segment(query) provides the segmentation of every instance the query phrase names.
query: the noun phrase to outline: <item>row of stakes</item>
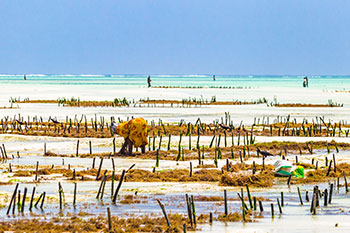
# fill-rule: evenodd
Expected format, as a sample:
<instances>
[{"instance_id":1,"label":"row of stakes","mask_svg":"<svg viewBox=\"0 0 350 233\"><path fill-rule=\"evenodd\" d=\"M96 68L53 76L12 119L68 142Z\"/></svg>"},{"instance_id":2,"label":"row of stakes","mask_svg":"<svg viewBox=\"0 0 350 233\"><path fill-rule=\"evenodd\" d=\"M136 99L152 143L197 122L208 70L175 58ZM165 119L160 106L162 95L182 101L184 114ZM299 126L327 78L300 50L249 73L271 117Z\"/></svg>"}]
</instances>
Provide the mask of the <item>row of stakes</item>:
<instances>
[{"instance_id":1,"label":"row of stakes","mask_svg":"<svg viewBox=\"0 0 350 233\"><path fill-rule=\"evenodd\" d=\"M328 167L328 169L327 176L328 176L331 170L332 164L333 162L334 172L336 172L336 163L335 156L333 153L333 160L330 161L329 166L328 164L328 160L327 156L325 162ZM200 147L198 147L198 157L199 165L202 165L203 163L202 159L204 159L204 147L202 150L202 155ZM222 159L222 156L220 152L220 149L216 150L215 149L215 153L214 164L218 165L217 164L217 159ZM242 157L242 152L240 151L239 155L241 163L244 163L243 158L245 158L246 151L244 146L243 151L243 155ZM3 157L7 158L7 156L4 144L0 148L1 151L3 155ZM159 167L159 149L157 149L156 158L156 163L155 167ZM99 177L103 160L103 158L102 157L96 179ZM37 181L38 172L38 168L39 162L37 162L36 167L35 180ZM77 144L76 154L78 157L79 151L79 141L78 139ZM115 170L114 158L111 158L113 167L113 170ZM91 141L89 141L90 150L90 154L92 154L92 152ZM44 143L44 156L47 152L46 151L46 143ZM96 157L93 158L93 163L92 168L96 167L95 166L95 161ZM262 159L263 169L264 167L264 162L265 158L266 157L262 156L263 161ZM226 162L227 164L227 170L229 170L229 165L228 158ZM11 163L9 163L9 171L12 172ZM115 151L115 140L113 140L113 147ZM75 179L75 169L73 172L73 179ZM295 157L296 163L298 163L298 156ZM316 171L318 167L318 161L316 161ZM190 162L190 170L192 170L192 162ZM311 145L311 149L309 149L309 150L312 155L312 143ZM232 158L234 158L234 155L232 150L231 149ZM249 155L249 147L247 147L248 157ZM181 155L179 154L177 160L178 161L179 160ZM62 159L62 165L64 165L64 159ZM312 159L312 166L314 163L314 159ZM256 169L253 169L253 174L255 173ZM19 157L19 152L17 152L17 157ZM253 164L255 168L255 161L253 161ZM285 156L282 156L282 159L285 159ZM336 146L337 152L339 151L337 147ZM287 155L287 153L285 150L285 154ZM70 170L70 164L69 166L68 164L69 168ZM189 173L192 174L192 172Z\"/></svg>"},{"instance_id":2,"label":"row of stakes","mask_svg":"<svg viewBox=\"0 0 350 233\"><path fill-rule=\"evenodd\" d=\"M319 198L323 195L325 199L324 204L326 207L327 203L326 201L328 194L327 188L322 195L315 185L314 192L311 207L311 211L314 215L316 213L316 209L319 205ZM12 204L12 212L14 215L15 209L16 195L18 187L18 184L17 184L8 209L7 214L9 214L11 209ZM46 193L44 191L34 205L36 208L40 201L41 201L40 207L43 208ZM99 198L100 193L102 200L104 187L106 179L102 179L99 192L97 198ZM20 210L23 214L25 198L27 193L27 189L25 188L22 202ZM62 195L63 191L62 187L59 182L60 209L62 206ZM277 201L279 208L281 214L282 212L281 205L283 206L283 192L281 195L281 204L278 198ZM114 203L123 179L121 179L116 192L112 199ZM35 192L35 187L33 188L32 197L30 203L30 210L32 209L33 203L33 199ZM329 203L331 203L333 184L331 184L329 196ZM242 205L246 207L242 209L247 210L243 197L243 191L241 195ZM227 212L227 207L226 190L225 193L225 215ZM76 193L76 184L75 182L74 196L74 200L73 202L75 207ZM0 147L2 151L3 156L6 155L6 150L3 144L3 148ZM303 204L299 188L298 189L299 198L302 205ZM274 208L272 203L271 206L271 213L274 217ZM348 190L346 179L344 172L344 177L346 189L347 192ZM20 190L18 190L18 202L20 202ZM261 202L259 200L259 206L261 211L263 211ZM248 186L247 187L249 200L251 201ZM159 200L159 205L160 205L164 214L165 212ZM328 173L332 165L332 160L330 162ZM103 159L101 159L100 167L99 172L101 169ZM306 191L306 201L308 201L308 194ZM336 171L335 159L334 157L334 168ZM245 215L246 211L243 211L243 220ZM122 175L124 178L125 171L123 171ZM35 180L37 180L37 171ZM338 188L339 186L339 177L338 179ZM38 162L37 166L36 170L38 170ZM79 145L79 140L78 142L77 149ZM109 214L110 217L110 210L108 210ZM212 220L212 213L210 218ZM100 175L98 173L97 177ZM256 204L255 206L254 210L256 208ZM114 181L112 178L112 182ZM289 178L288 184L290 180ZM77 153L78 155L78 148ZM46 149L46 143L45 146Z\"/></svg>"},{"instance_id":3,"label":"row of stakes","mask_svg":"<svg viewBox=\"0 0 350 233\"><path fill-rule=\"evenodd\" d=\"M316 214L316 210L319 206L319 200L323 195L324 199L324 207L331 203L333 190L333 184L331 184L329 193L326 189L322 194L316 185L312 197L311 208L310 210L312 214ZM21 194L17 183L7 213L8 215L12 211L13 215L15 212L16 199L17 199L18 211L22 213L24 212L24 208L27 192L27 188L24 189L22 201L21 200ZM35 186L33 189L29 209L31 211L33 206L36 207L40 204L40 208L43 208L46 192L43 192L39 197L35 203L34 202ZM136 165L134 163L127 171L123 170L118 186L112 198L112 202L116 203L117 196L123 181L126 173ZM97 199L102 199L106 182L106 170L102 177L103 177L101 182L97 196ZM243 217L243 221L245 221L246 212L248 209L244 201L243 188L241 191L241 196L238 192L238 195L242 201ZM188 209L191 222L195 224L195 218L193 218L193 212L195 214L193 196L188 203L193 203L193 204L187 206L193 206L192 209ZM59 189L60 209L63 208L64 193L61 185L59 182ZM248 186L247 185L247 190L250 207L256 210L256 197L253 198L253 205ZM277 203L281 215L282 213L282 208L284 204L283 191L281 194L281 201L277 198ZM330 161L327 174L328 176L333 163L334 170L336 173L336 166L335 157L333 154L333 160ZM225 189L224 193L225 201L225 215L228 215L227 200L227 194ZM96 178L96 180L101 179L100 175L103 159L102 157ZM77 185L75 182L74 189L73 207L76 205L76 191ZM301 206L303 203L300 190L298 186L298 194ZM113 194L115 176L113 171L112 178L112 192ZM345 172L344 173L345 188L348 193L348 187ZM38 180L38 168L39 162L37 162L35 180ZM164 207L158 199L158 202L165 216L166 214ZM271 215L274 216L274 206L271 202ZM263 207L261 201L259 201L259 207L261 212L263 211ZM308 190L306 192L305 200L309 202ZM166 217L169 227L170 225L169 219ZM95 162L95 157L93 160L93 169ZM290 176L288 180L288 185L290 185ZM110 210L108 210L108 214L110 220ZM212 214L210 214L210 218L212 222ZM338 190L339 188L339 177L338 179ZM112 157L112 164L115 165Z\"/></svg>"},{"instance_id":4,"label":"row of stakes","mask_svg":"<svg viewBox=\"0 0 350 233\"><path fill-rule=\"evenodd\" d=\"M323 117L316 117L316 122L313 121L312 125L308 127L304 127L304 123L308 125L307 120L304 119L301 127L292 128L291 136L315 136L319 133L322 132L323 126L326 128L327 136L335 136L337 128L340 137L343 130L341 126L347 124L347 122L341 122L332 124L330 121L326 123ZM64 127L64 133L66 130L68 125L68 129L69 133L72 127L76 126L78 133L80 128L84 128L86 133L88 128L86 116L82 115L80 123L76 116L73 122L67 117ZM95 121L91 117L91 124L92 128L97 132L99 128L102 132L105 127L108 129L108 123L105 123L104 117L101 117L101 120L98 124L97 118L95 115ZM287 116L284 121L285 126L283 128L279 127L274 127L278 129L278 136L289 135L289 122L293 123L293 121L290 121L290 116ZM12 129L16 129L22 131L21 125L25 125L26 130L28 122L23 122L23 118L19 117L20 120L16 120L16 115L11 123ZM270 124L267 116L267 124L264 123L260 124L260 117L256 122L256 118L254 118L254 123L252 126L252 130L255 125L263 126L262 132L264 131L266 126L270 126L270 131L271 137L273 132L273 128ZM225 120L222 116L221 120L221 124L229 124L231 132L235 128L231 120L229 113L225 113ZM5 117L5 121L1 120L1 124L3 133L8 130L7 121L9 117ZM203 130L203 126L199 117L194 125ZM212 122L215 126L214 130L216 130L220 127L218 120ZM159 126L163 126L165 135L166 133L167 135L164 125L160 119L159 122ZM56 124L60 123L50 117L49 118L48 122L52 121ZM278 116L274 122L282 122L282 116L281 118ZM348 129L344 131L346 136L348 138L350 130ZM237 129L245 128L241 121L241 123ZM187 124L180 120L179 126ZM192 129L194 124L188 123L188 128L192 127ZM85 124L81 122L85 116ZM155 126L154 121L151 121L151 125ZM114 122L114 117L111 117L111 122ZM37 125L38 123L38 117L35 118ZM205 124L204 131L207 127L207 124L203 123ZM42 116L39 121L43 122ZM263 116L262 122L266 122L265 121ZM294 125L296 123L296 119L294 119ZM61 129L63 126L61 121L61 123ZM50 129L50 125L46 126ZM118 118L120 123L122 121ZM55 132L57 130L55 125ZM211 129L209 125L209 129ZM28 120L29 123L29 117Z\"/></svg>"},{"instance_id":5,"label":"row of stakes","mask_svg":"<svg viewBox=\"0 0 350 233\"><path fill-rule=\"evenodd\" d=\"M318 186L314 186L313 191L310 208L311 214L315 215L318 207L320 207L320 199L324 197L324 207L327 207L332 201L333 192L334 188L334 184L330 182L329 193L327 188L322 193ZM16 203L18 208L18 212L23 214L24 212L25 203L27 192L27 187L24 188L23 196L21 199L21 192L18 188L20 183L17 183L14 190L7 212L8 216L11 212L14 216L16 208ZM245 202L243 187L241 189L241 193L237 193L237 195L241 201L242 217L243 222L245 222L248 209L257 211L257 197L252 197L248 185L246 185L246 190L250 209ZM193 195L190 198L187 193L185 196L189 222L190 222L191 226L196 225L196 216L195 205ZM37 187L33 187L32 193L29 206L29 211L32 211L33 205L36 209L40 203L40 209L43 209L46 193L44 191L34 203L34 198ZM117 187L114 193L114 172L113 170L111 185L111 200L115 205L118 194L127 171L123 170ZM102 200L103 198L106 181L106 173L105 171L96 198ZM64 206L64 192L61 183L58 183L59 203L59 207L61 211ZM284 205L284 193L281 191L281 197L276 199L280 215L283 213L282 208ZM227 196L227 191L224 189L224 217L229 215ZM158 198L157 201L163 213L169 227L172 226L168 217L164 206ZM76 207L77 183L74 183L74 187L73 206ZM297 189L300 205L303 206L304 204L301 192L299 186ZM109 229L112 229L110 208L107 209ZM261 214L264 210L263 205L261 200L258 200L259 208ZM274 205L275 204L271 203L271 216L275 217ZM349 192L346 178L344 172L345 189L346 193ZM310 202L308 190L305 193L305 201ZM209 223L211 224L213 220L213 214L210 212ZM338 191L340 186L338 177L338 185L337 183ZM184 231L186 231L186 224L184 224Z\"/></svg>"}]
</instances>

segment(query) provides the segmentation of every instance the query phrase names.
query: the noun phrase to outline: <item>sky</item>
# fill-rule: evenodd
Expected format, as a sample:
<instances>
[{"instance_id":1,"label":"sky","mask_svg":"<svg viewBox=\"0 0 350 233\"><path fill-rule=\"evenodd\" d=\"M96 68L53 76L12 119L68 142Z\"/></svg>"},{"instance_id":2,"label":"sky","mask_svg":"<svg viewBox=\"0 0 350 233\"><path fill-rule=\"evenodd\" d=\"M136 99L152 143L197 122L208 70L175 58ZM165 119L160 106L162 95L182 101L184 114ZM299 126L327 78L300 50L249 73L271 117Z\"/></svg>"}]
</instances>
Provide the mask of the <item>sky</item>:
<instances>
[{"instance_id":1,"label":"sky","mask_svg":"<svg viewBox=\"0 0 350 233\"><path fill-rule=\"evenodd\" d=\"M214 74L259 75L273 74L328 75L350 75L350 2L345 0L166 0L0 0L0 74L171 74Z\"/></svg>"}]
</instances>

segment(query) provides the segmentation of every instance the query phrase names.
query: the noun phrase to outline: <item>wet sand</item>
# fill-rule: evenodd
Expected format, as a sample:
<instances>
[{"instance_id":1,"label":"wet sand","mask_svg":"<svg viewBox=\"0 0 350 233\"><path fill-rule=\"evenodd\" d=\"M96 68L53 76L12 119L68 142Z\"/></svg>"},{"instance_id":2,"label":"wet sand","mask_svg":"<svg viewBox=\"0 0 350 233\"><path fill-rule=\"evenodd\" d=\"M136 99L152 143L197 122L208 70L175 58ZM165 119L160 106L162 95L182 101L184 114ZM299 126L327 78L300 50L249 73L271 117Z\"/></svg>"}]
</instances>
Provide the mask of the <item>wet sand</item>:
<instances>
[{"instance_id":1,"label":"wet sand","mask_svg":"<svg viewBox=\"0 0 350 233\"><path fill-rule=\"evenodd\" d=\"M9 159L0 161L0 180L8 184L0 184L0 216L7 221L31 218L50 219L63 212L63 216L77 215L81 218L91 218L99 215L106 216L106 208L110 206L112 215L127 218L132 214L138 216L153 214L158 217L163 216L156 199L162 200L168 213L178 213L187 216L187 209L184 198L185 194L210 197L222 197L227 189L229 212L242 212L242 202L236 198L242 187L247 198L246 187L223 186L216 182L123 182L116 205L111 202L111 180L105 183L105 193L102 201L95 199L102 181L93 181L71 180L61 174L39 175L40 182L34 182L35 176L12 176L17 171L33 170L39 161L39 169L48 168L53 165L57 168L74 169L78 172L92 168L93 158L69 157L53 157L43 156L43 148L45 142L47 151L63 155L74 155L76 151L77 138L38 136L27 136L12 134L0 134L0 145L4 143ZM263 104L224 106L217 105L182 107L159 106L141 107L136 106L115 108L111 107L67 108L53 104L29 103L14 104L19 109L1 109L0 117L19 115L25 117L41 116L46 120L51 116L63 121L68 117L86 115L88 119L103 116L108 119L112 116L123 118L141 116L148 120L158 122L159 118L165 123L177 123L181 120L194 124L199 117L202 122L211 123L225 117L225 112L230 112L231 119L237 128L242 122L248 127L253 123L255 118L269 117L273 119L279 116L285 117L289 114L300 123L304 118L310 121L316 117L324 116L334 123L347 119L350 113L350 96L344 93L326 89L303 89L283 87L278 89L265 87L261 88L234 89L204 88L199 89L177 88L159 88L149 89L142 87L115 88L107 87L103 90L90 87L73 86L68 91L66 87L51 85L37 87L33 85L23 86L21 90L7 83L5 91L0 94L0 105L8 106L8 97L21 93L21 98L40 99L55 99L73 95L88 100L112 100L116 97L133 99L146 98L164 100L179 100L183 98L204 96L206 100L215 95L219 101L244 100L249 101L265 97L271 102L276 95L279 102L288 103L327 104L328 98L345 105L341 108L319 108L305 107L301 108L289 107L281 108L269 107ZM338 191L336 176L326 181L322 180L315 184L286 185L286 178L275 178L273 186L268 188L250 188L251 196L264 197L262 218L257 218L252 222L224 222L217 220L212 223L198 224L197 230L208 232L292 232L349 231L350 225L347 220L349 213L344 177L340 177L340 186ZM184 169L190 170L190 163L194 172L199 171L197 159L183 161L161 160L156 168L156 158L113 157L115 165L115 173L119 175L136 163L134 169L142 169L152 172L161 172L165 170ZM20 183L19 188L23 194L24 187L28 188L29 197L34 185L36 189L36 198L45 191L47 196L43 210L38 208L29 213L27 200L24 214L6 215L7 208L16 183ZM320 169L326 168L326 156L329 163L335 153L337 164L350 162L350 154L347 150L331 148L330 154L326 148L317 149L311 154L306 151L301 155L296 151L290 151L284 157L295 164L297 157L300 163L310 164L317 161ZM350 144L350 140L343 132L340 137L255 136L255 143L271 142L276 143L295 142L300 143L324 141ZM315 216L310 213L311 200L307 203L304 192L308 191L310 200L314 185L318 185L321 192L330 188L329 183L334 183L333 202L324 208L322 197ZM79 138L79 154L89 153L89 140L95 153L113 153L113 138ZM224 214L224 201L195 201L196 215L213 213L214 218ZM58 181L62 184L65 195L65 207L60 211L59 206ZM262 165L262 157L251 156L244 159L244 163ZM110 173L113 169L112 159L105 157L101 171L107 169ZM198 144L208 149L212 136L201 136ZM208 168L221 172L226 164L226 159L217 159L217 167ZM281 199L281 192L285 193L283 213L279 214L277 198ZM277 154L264 160L265 165L271 165L283 156ZM172 136L170 147L173 151L178 149L179 136ZM212 157L201 159L204 165L214 165L214 152L210 152ZM78 188L76 209L72 206L73 199L74 181ZM168 137L163 134L160 152L167 150ZM189 145L189 136L183 135L181 147L186 149ZM297 187L301 190L304 205L300 206ZM122 138L116 137L116 149L120 148L123 142ZM197 136L192 136L191 142L193 149L197 142ZM242 162L237 156L229 161L234 164ZM197 156L197 150L186 152L188 156ZM275 216L271 217L270 204L274 204ZM95 168L99 166L100 158L95 160ZM231 147L232 143L230 138L226 147ZM234 145L238 144L238 138L234 137ZM240 171L242 175L253 171ZM114 191L119 181L115 180ZM154 143L159 144L159 136ZM133 201L127 200L131 194ZM13 171L9 172L10 162ZM78 214L85 211L84 217ZM18 150L20 158L16 158Z\"/></svg>"}]
</instances>

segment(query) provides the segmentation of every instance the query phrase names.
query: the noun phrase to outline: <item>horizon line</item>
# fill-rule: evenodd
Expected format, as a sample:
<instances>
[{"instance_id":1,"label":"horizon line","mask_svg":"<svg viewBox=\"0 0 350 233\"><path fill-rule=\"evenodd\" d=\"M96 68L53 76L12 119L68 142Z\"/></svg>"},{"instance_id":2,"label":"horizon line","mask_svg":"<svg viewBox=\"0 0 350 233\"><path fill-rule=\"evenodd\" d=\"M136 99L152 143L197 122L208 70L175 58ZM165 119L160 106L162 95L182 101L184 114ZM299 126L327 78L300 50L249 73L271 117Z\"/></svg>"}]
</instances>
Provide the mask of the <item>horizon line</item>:
<instances>
[{"instance_id":1,"label":"horizon line","mask_svg":"<svg viewBox=\"0 0 350 233\"><path fill-rule=\"evenodd\" d=\"M309 77L316 76L350 76L350 74L199 74L179 73L178 74L172 73L167 74L165 73L155 73L151 74L139 73L133 73L117 74L119 73L113 74L107 74L109 73L104 74L100 73L101 74L73 74L75 73L69 74L70 73L64 74L46 74L42 73L32 74L20 74L6 73L2 73L4 74L0 74L0 76L25 76L23 75L30 76L56 76L54 75L61 76L116 76L127 75L156 76L177 76L175 75L182 76L209 76L209 77L214 75L217 76L311 76Z\"/></svg>"}]
</instances>

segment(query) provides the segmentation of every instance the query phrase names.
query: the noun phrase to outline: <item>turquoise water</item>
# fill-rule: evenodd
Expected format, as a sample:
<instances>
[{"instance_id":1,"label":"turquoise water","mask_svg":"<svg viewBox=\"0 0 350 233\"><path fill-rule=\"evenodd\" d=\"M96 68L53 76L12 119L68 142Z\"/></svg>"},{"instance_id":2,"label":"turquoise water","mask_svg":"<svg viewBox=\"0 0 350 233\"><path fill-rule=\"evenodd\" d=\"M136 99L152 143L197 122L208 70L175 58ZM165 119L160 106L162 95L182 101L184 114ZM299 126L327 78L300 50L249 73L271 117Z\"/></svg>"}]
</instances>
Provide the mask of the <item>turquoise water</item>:
<instances>
[{"instance_id":1,"label":"turquoise water","mask_svg":"<svg viewBox=\"0 0 350 233\"><path fill-rule=\"evenodd\" d=\"M217 75L216 77L216 81L213 81L212 75L152 75L152 86L180 86L184 87L188 86L205 87L207 86L212 87L228 86L233 87L289 87L295 88L302 87L303 76L247 76ZM27 80L23 81L23 75L0 75L0 84L11 84L26 85L30 84L41 85L92 85L135 86L146 86L146 80L148 75L27 75ZM316 89L336 89L341 90L350 88L350 76L309 76L309 88Z\"/></svg>"}]
</instances>

